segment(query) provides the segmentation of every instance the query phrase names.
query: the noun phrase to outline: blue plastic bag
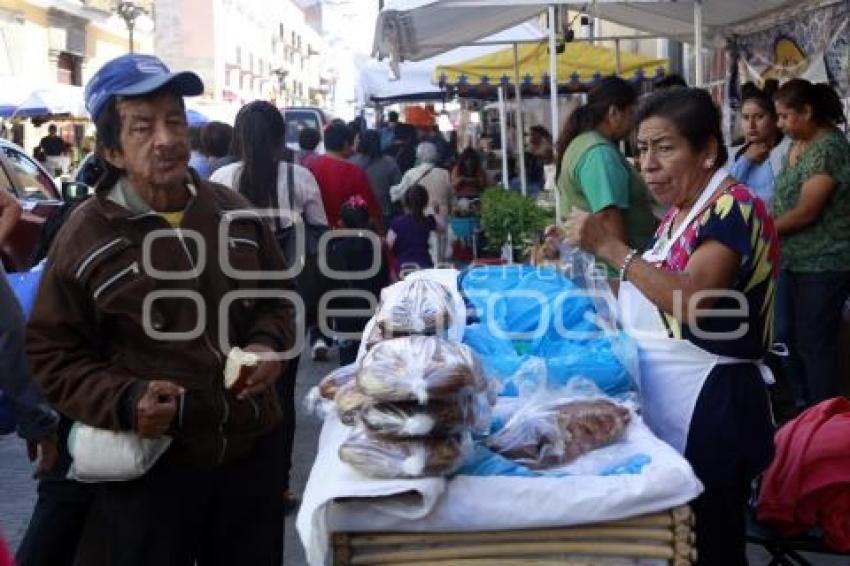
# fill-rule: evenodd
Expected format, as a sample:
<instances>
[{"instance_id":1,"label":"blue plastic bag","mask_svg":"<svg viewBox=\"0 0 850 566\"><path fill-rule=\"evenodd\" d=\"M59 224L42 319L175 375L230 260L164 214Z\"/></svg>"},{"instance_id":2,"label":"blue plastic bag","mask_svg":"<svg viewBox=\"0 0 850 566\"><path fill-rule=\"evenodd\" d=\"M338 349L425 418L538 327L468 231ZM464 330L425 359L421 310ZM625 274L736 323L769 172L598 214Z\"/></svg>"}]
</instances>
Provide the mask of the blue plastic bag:
<instances>
[{"instance_id":1,"label":"blue plastic bag","mask_svg":"<svg viewBox=\"0 0 850 566\"><path fill-rule=\"evenodd\" d=\"M621 332L612 332L613 321L600 320L596 300L554 266L505 265L471 268L460 278L460 286L468 303L474 310L479 321L466 327L464 342L478 353L487 376L498 380L503 384L502 395L517 396L522 383L528 384L531 377L521 370L528 361L537 357L545 360L545 372L537 372L538 386L561 387L575 377L588 377L606 394L614 396L636 390L633 377L636 373L636 347L629 337Z\"/></svg>"},{"instance_id":2,"label":"blue plastic bag","mask_svg":"<svg viewBox=\"0 0 850 566\"><path fill-rule=\"evenodd\" d=\"M7 273L7 279L21 306L26 318L28 318L31 312L37 295L38 289L43 273L43 264L38 264L28 271Z\"/></svg>"}]
</instances>

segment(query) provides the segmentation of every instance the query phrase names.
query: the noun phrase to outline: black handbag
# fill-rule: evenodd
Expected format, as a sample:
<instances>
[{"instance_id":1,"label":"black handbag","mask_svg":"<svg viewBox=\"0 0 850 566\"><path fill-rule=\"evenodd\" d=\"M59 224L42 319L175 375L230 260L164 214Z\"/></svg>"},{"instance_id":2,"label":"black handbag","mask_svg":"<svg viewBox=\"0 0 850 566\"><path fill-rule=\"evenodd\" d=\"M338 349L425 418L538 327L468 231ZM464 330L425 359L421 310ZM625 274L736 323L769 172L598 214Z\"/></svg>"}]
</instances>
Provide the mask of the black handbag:
<instances>
[{"instance_id":1,"label":"black handbag","mask_svg":"<svg viewBox=\"0 0 850 566\"><path fill-rule=\"evenodd\" d=\"M277 223L276 237L287 261L288 267L292 267L299 261L304 269L310 262L315 263L317 257L319 240L323 234L329 230L328 225L308 223L305 219L303 213L296 208L294 185L294 166L290 163L286 163L287 191L292 222L289 226L283 227L279 218L276 219ZM302 250L297 250L296 224L303 224L304 240Z\"/></svg>"}]
</instances>

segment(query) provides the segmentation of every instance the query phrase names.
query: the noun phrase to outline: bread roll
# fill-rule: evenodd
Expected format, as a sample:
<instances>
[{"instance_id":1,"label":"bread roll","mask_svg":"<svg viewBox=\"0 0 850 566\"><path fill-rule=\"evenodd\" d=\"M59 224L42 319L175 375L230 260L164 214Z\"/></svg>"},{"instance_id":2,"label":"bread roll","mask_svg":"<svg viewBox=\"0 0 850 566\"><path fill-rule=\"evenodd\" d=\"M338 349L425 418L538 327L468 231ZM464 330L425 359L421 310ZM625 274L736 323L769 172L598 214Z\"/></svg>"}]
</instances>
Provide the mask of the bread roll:
<instances>
[{"instance_id":1,"label":"bread roll","mask_svg":"<svg viewBox=\"0 0 850 566\"><path fill-rule=\"evenodd\" d=\"M534 469L554 467L566 464L583 454L610 444L619 439L630 420L629 410L605 399L587 400L556 400L532 403L521 408L502 428L488 439L487 443L495 451L510 459Z\"/></svg>"},{"instance_id":2,"label":"bread roll","mask_svg":"<svg viewBox=\"0 0 850 566\"><path fill-rule=\"evenodd\" d=\"M356 432L339 447L339 458L349 464L365 475L375 478L385 479L441 476L449 474L458 468L462 463L465 455L462 440L454 437L435 439L397 440L384 440L372 437L362 432Z\"/></svg>"},{"instance_id":3,"label":"bread roll","mask_svg":"<svg viewBox=\"0 0 850 566\"><path fill-rule=\"evenodd\" d=\"M349 364L337 368L325 376L319 383L319 391L322 398L333 401L340 387L354 380L356 376L357 368L357 364Z\"/></svg>"},{"instance_id":4,"label":"bread roll","mask_svg":"<svg viewBox=\"0 0 850 566\"><path fill-rule=\"evenodd\" d=\"M424 406L414 402L386 403L370 404L363 408L361 415L362 420L371 433L388 438L408 438L428 436L436 437L457 434L469 429L476 424L476 401L473 395L467 394L455 399L443 401L433 401Z\"/></svg>"},{"instance_id":5,"label":"bread roll","mask_svg":"<svg viewBox=\"0 0 850 566\"><path fill-rule=\"evenodd\" d=\"M424 404L433 399L443 399L458 395L466 388L480 393L488 388L474 355L468 347L439 337L423 336L410 336L384 341L374 346L365 356L357 373L357 382L363 392L378 401L390 402L413 401Z\"/></svg>"},{"instance_id":6,"label":"bread roll","mask_svg":"<svg viewBox=\"0 0 850 566\"><path fill-rule=\"evenodd\" d=\"M238 347L233 347L228 354L226 361L224 375L224 382L225 388L237 395L246 388L246 380L256 367L259 362L259 357L256 353L245 351Z\"/></svg>"},{"instance_id":7,"label":"bread roll","mask_svg":"<svg viewBox=\"0 0 850 566\"><path fill-rule=\"evenodd\" d=\"M345 424L351 426L355 425L362 408L370 402L370 399L360 390L355 381L350 381L339 388L334 400L340 420Z\"/></svg>"},{"instance_id":8,"label":"bread roll","mask_svg":"<svg viewBox=\"0 0 850 566\"><path fill-rule=\"evenodd\" d=\"M454 304L451 292L443 285L435 281L420 279L401 281L386 289L382 294L382 299L376 314L376 321L385 339L415 334L430 335L445 333L452 322Z\"/></svg>"}]
</instances>

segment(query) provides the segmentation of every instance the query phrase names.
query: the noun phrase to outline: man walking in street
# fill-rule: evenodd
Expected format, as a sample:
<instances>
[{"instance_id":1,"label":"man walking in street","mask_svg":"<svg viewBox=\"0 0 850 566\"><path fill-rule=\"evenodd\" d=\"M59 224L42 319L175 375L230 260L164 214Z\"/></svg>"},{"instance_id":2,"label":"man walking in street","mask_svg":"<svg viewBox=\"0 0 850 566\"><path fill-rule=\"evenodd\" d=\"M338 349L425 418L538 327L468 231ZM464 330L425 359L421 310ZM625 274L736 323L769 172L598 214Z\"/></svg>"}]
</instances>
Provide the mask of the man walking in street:
<instances>
[{"instance_id":1,"label":"man walking in street","mask_svg":"<svg viewBox=\"0 0 850 566\"><path fill-rule=\"evenodd\" d=\"M43 137L40 141L39 147L45 155L47 168L51 174L60 174L64 173L64 156L68 150L68 145L57 133L57 126L51 123L48 128L48 135Z\"/></svg>"},{"instance_id":2,"label":"man walking in street","mask_svg":"<svg viewBox=\"0 0 850 566\"><path fill-rule=\"evenodd\" d=\"M172 73L156 56L129 54L106 63L86 86L86 105L96 125L100 152L108 166L94 196L74 210L54 242L28 329L27 352L33 375L49 403L73 420L95 428L129 432L143 438L171 437L169 449L139 478L98 483L88 527L80 544L79 563L89 565L177 565L243 564L279 566L282 560L283 515L279 495L282 489L281 412L273 387L285 364L276 353L291 349L295 334L290 280L280 279L286 264L264 219L251 212L249 203L235 191L203 181L187 167L190 149L183 97L202 94L204 84L193 72ZM224 365L231 345L256 354L259 360L244 369L244 388L238 394L224 386Z\"/></svg>"}]
</instances>

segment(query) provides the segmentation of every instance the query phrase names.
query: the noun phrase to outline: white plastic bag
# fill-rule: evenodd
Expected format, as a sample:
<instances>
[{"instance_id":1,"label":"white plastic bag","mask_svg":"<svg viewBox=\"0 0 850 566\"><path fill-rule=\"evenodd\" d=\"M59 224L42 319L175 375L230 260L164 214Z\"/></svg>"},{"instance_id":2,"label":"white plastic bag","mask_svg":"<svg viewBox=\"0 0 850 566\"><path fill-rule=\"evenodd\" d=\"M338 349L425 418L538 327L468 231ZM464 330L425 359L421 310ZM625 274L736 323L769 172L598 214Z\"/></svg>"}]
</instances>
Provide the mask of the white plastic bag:
<instances>
[{"instance_id":1,"label":"white plastic bag","mask_svg":"<svg viewBox=\"0 0 850 566\"><path fill-rule=\"evenodd\" d=\"M165 436L155 439L143 438L132 432L118 432L92 427L75 421L68 436L68 448L73 460L68 476L82 482L126 481L139 478L149 471L170 446L172 438Z\"/></svg>"}]
</instances>

